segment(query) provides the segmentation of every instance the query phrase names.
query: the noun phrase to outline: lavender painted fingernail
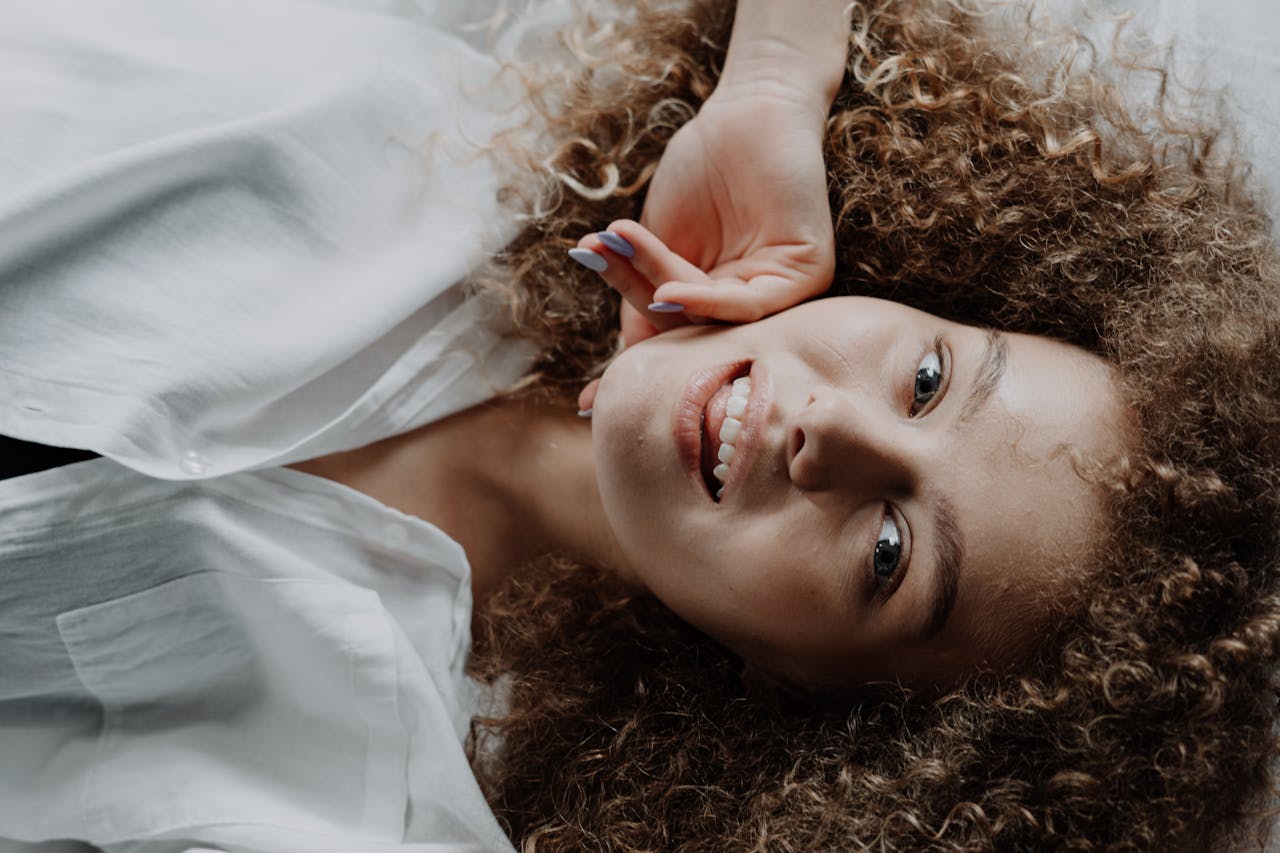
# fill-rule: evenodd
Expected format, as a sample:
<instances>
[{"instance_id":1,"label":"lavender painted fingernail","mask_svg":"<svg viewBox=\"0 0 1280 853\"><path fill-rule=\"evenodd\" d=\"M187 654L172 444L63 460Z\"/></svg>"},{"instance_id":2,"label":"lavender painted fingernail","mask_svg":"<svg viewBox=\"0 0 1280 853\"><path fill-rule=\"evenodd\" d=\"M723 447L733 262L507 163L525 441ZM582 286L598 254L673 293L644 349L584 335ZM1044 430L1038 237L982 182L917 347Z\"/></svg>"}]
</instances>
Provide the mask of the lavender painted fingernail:
<instances>
[{"instance_id":1,"label":"lavender painted fingernail","mask_svg":"<svg viewBox=\"0 0 1280 853\"><path fill-rule=\"evenodd\" d=\"M605 246L622 257L630 259L635 256L636 251L634 247L630 242L620 235L607 231L601 231L596 235Z\"/></svg>"},{"instance_id":2,"label":"lavender painted fingernail","mask_svg":"<svg viewBox=\"0 0 1280 853\"><path fill-rule=\"evenodd\" d=\"M608 269L608 262L603 256L591 250L582 248L569 249L568 255L574 260L583 266L598 273L601 273Z\"/></svg>"},{"instance_id":3,"label":"lavender painted fingernail","mask_svg":"<svg viewBox=\"0 0 1280 853\"><path fill-rule=\"evenodd\" d=\"M577 414L579 417L588 419L592 417L593 408L588 408L586 409L578 410Z\"/></svg>"},{"instance_id":4,"label":"lavender painted fingernail","mask_svg":"<svg viewBox=\"0 0 1280 853\"><path fill-rule=\"evenodd\" d=\"M675 313L682 312L686 309L683 304L675 302L655 302L648 305L648 310L657 313Z\"/></svg>"}]
</instances>

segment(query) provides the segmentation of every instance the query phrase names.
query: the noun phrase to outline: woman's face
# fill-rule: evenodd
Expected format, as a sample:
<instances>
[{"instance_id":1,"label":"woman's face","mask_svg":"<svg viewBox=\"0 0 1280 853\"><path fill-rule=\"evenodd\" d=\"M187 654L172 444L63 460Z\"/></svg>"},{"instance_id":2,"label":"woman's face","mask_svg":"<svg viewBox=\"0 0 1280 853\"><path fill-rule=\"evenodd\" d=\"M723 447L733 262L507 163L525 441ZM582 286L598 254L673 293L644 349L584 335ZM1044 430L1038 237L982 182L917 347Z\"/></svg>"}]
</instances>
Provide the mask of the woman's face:
<instances>
[{"instance_id":1,"label":"woman's face","mask_svg":"<svg viewBox=\"0 0 1280 853\"><path fill-rule=\"evenodd\" d=\"M605 373L595 404L593 439L602 504L624 558L620 568L684 619L762 667L797 683L818 685L895 681L917 686L945 684L973 666L1006 664L1031 645L1059 597L1067 595L1105 527L1099 494L1074 472L1070 449L1102 461L1122 451L1123 406L1105 363L1077 348L1043 338L994 333L949 322L895 303L861 297L817 300L754 324L730 327L695 326L666 333L624 352ZM730 461L716 473L717 455Z\"/></svg>"}]
</instances>

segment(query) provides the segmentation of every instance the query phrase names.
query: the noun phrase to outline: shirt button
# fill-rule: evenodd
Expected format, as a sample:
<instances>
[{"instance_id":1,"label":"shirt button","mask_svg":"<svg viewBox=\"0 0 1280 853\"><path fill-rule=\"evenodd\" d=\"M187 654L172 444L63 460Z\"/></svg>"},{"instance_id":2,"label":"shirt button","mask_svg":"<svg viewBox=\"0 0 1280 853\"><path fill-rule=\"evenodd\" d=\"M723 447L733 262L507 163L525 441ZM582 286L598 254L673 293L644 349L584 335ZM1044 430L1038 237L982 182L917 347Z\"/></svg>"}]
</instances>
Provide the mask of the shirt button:
<instances>
[{"instance_id":1,"label":"shirt button","mask_svg":"<svg viewBox=\"0 0 1280 853\"><path fill-rule=\"evenodd\" d=\"M195 475L200 475L205 473L208 469L208 459L195 451L188 451L182 455L180 462L180 466L182 470L188 474Z\"/></svg>"}]
</instances>

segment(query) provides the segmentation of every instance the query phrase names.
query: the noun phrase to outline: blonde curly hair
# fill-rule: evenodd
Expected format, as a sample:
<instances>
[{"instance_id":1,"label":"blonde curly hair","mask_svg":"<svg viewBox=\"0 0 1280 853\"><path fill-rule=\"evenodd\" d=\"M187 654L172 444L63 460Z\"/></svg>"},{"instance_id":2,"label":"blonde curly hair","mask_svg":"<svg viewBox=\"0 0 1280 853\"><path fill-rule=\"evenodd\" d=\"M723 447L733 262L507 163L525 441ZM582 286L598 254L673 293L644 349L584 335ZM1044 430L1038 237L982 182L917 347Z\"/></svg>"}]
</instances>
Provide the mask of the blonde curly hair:
<instances>
[{"instance_id":1,"label":"blonde curly hair","mask_svg":"<svg viewBox=\"0 0 1280 853\"><path fill-rule=\"evenodd\" d=\"M605 571L552 560L516 574L481 614L472 672L503 689L505 712L473 723L474 766L500 819L525 850L1180 849L1265 842L1260 814L1276 755L1277 665L1280 661L1280 275L1267 221L1241 188L1239 167L1212 122L1177 118L1158 68L1128 67L1157 81L1155 102L1141 110L1124 103L1083 40L1022 17L1023 40L998 42L990 15L955 0L873 0L854 6L847 74L828 118L825 152L837 245L835 293L885 296L964 323L1054 337L1096 353L1114 366L1137 428L1124 464L1095 474L1106 488L1111 528L1076 606L1048 634L1039 655L1015 675L979 671L937 695L887 688L854 697L799 697L744 676L741 661ZM732 3L701 2L681 9L630 7L606 25L610 49L567 84L540 84L557 147L541 168L537 212L487 285L510 304L514 326L542 349L534 379L548 398L568 397L609 358L616 344L617 299L564 256L580 235L639 212L646 183L673 132L713 90L731 28Z\"/></svg>"}]
</instances>

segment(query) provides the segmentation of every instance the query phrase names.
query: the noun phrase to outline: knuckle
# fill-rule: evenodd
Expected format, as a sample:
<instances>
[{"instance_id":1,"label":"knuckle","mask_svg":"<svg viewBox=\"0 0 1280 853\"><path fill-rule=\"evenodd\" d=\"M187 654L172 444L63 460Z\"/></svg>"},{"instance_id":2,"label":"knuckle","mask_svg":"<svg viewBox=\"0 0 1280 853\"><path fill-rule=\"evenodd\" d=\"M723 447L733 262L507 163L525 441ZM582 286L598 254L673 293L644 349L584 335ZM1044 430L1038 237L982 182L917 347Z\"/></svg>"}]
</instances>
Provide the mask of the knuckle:
<instances>
[{"instance_id":1,"label":"knuckle","mask_svg":"<svg viewBox=\"0 0 1280 853\"><path fill-rule=\"evenodd\" d=\"M615 230L619 229L628 230L640 227L639 223L632 219L626 218L612 220L607 226L607 230Z\"/></svg>"}]
</instances>

